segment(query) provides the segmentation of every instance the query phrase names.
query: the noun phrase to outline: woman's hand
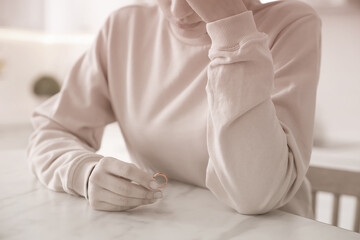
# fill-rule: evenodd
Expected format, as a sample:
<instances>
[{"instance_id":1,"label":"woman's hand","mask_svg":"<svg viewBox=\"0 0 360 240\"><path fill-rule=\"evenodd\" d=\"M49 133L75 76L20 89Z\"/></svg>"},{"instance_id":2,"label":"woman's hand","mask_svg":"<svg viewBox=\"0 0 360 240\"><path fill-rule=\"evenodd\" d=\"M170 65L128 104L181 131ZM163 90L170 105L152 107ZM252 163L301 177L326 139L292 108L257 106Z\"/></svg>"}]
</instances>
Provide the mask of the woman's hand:
<instances>
[{"instance_id":1,"label":"woman's hand","mask_svg":"<svg viewBox=\"0 0 360 240\"><path fill-rule=\"evenodd\" d=\"M162 192L156 188L159 186L157 184L150 175L138 168L133 164L127 163L111 157L105 157L95 166L89 178L88 189L88 199L91 206L94 210L113 211L122 211L134 208L142 205L154 203L156 199L162 197ZM130 182L132 181L137 183Z\"/></svg>"},{"instance_id":2,"label":"woman's hand","mask_svg":"<svg viewBox=\"0 0 360 240\"><path fill-rule=\"evenodd\" d=\"M246 7L242 0L186 0L190 6L206 23L229 17L247 11Z\"/></svg>"}]
</instances>

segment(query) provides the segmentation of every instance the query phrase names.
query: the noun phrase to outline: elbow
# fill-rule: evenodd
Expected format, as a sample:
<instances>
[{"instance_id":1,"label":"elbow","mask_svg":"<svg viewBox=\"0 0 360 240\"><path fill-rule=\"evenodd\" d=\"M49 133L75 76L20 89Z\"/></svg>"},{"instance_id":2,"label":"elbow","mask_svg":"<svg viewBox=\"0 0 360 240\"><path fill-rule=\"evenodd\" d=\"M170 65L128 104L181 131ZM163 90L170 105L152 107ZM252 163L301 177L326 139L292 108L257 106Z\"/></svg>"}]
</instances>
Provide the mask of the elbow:
<instances>
[{"instance_id":1,"label":"elbow","mask_svg":"<svg viewBox=\"0 0 360 240\"><path fill-rule=\"evenodd\" d=\"M27 160L28 168L29 170L37 181L43 186L53 191L60 192L64 192L63 188L63 184L60 179L52 161L45 161L39 156L28 154L27 156Z\"/></svg>"},{"instance_id":2,"label":"elbow","mask_svg":"<svg viewBox=\"0 0 360 240\"><path fill-rule=\"evenodd\" d=\"M228 204L230 207L240 214L249 215L256 215L265 214L269 212L278 208L279 204L278 197L276 193L271 193L267 191L260 192L256 192L249 190L251 191L239 191L235 193L230 192L227 194Z\"/></svg>"},{"instance_id":3,"label":"elbow","mask_svg":"<svg viewBox=\"0 0 360 240\"><path fill-rule=\"evenodd\" d=\"M26 150L26 158L27 166L29 170L34 176L38 178L38 175L36 169L36 163L35 163L33 154L34 150L33 142L32 142L30 138L30 142L29 140ZM33 133L31 137L33 137L34 133Z\"/></svg>"},{"instance_id":4,"label":"elbow","mask_svg":"<svg viewBox=\"0 0 360 240\"><path fill-rule=\"evenodd\" d=\"M299 164L295 165L294 161L290 159L287 165L280 163L275 166L285 166L283 167L275 167L269 170L267 167L264 171L245 172L237 172L230 174L228 169L226 173L223 171L215 171L215 167L207 168L206 187L215 195L217 199L221 201L239 213L246 215L258 215L267 213L280 208L287 204L294 196L302 184L305 173L305 171L299 171L304 168ZM265 174L270 172L272 174Z\"/></svg>"},{"instance_id":5,"label":"elbow","mask_svg":"<svg viewBox=\"0 0 360 240\"><path fill-rule=\"evenodd\" d=\"M276 204L275 204L271 201L267 201L263 198L259 196L257 199L251 199L251 200L247 198L245 199L237 199L231 202L233 202L234 203L229 206L237 212L237 213L245 215L256 215L265 214L273 210L277 209Z\"/></svg>"},{"instance_id":6,"label":"elbow","mask_svg":"<svg viewBox=\"0 0 360 240\"><path fill-rule=\"evenodd\" d=\"M284 185L277 187L272 187L272 188L268 186L255 188L239 189L236 191L231 191L231 189L224 189L222 194L215 194L217 198L223 201L230 207L240 214L249 215L256 215L265 214L274 210L276 210L284 206L291 201L299 188L300 182L295 182L290 185Z\"/></svg>"},{"instance_id":7,"label":"elbow","mask_svg":"<svg viewBox=\"0 0 360 240\"><path fill-rule=\"evenodd\" d=\"M207 187L215 196L219 200L240 214L247 215L258 215L267 213L271 211L279 208L285 204L285 199L288 199L289 196L285 196L274 189L270 190L267 188L246 187L241 189L241 187L233 188L225 188L216 184L208 182Z\"/></svg>"},{"instance_id":8,"label":"elbow","mask_svg":"<svg viewBox=\"0 0 360 240\"><path fill-rule=\"evenodd\" d=\"M26 151L26 155L27 165L29 170L38 181L43 185L53 190L51 187L54 179L54 164L56 157L53 150L48 148L51 145L44 143L40 143L37 138L39 137L34 133L33 133L27 147Z\"/></svg>"}]
</instances>

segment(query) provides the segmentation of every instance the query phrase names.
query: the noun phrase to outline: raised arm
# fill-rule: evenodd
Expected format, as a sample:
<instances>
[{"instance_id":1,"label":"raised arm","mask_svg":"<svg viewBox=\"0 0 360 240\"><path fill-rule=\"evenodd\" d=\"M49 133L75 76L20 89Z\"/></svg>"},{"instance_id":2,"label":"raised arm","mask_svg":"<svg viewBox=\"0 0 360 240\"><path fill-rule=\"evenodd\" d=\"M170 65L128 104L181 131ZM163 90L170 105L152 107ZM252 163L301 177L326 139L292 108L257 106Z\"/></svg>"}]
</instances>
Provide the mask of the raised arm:
<instances>
[{"instance_id":1,"label":"raised arm","mask_svg":"<svg viewBox=\"0 0 360 240\"><path fill-rule=\"evenodd\" d=\"M209 160L206 172L206 185L216 197L240 213L245 214L260 214L283 206L291 200L302 184L309 165L311 153L313 128L320 63L320 38L321 21L314 12L310 11L292 21L279 32L270 48L268 34L258 31L251 11L240 11L240 13L206 23L208 32L212 40L212 45L209 51L210 65L208 69L208 82L206 88L209 110L207 122L207 141ZM191 6L191 1L198 2L198 0L187 0Z\"/></svg>"}]
</instances>

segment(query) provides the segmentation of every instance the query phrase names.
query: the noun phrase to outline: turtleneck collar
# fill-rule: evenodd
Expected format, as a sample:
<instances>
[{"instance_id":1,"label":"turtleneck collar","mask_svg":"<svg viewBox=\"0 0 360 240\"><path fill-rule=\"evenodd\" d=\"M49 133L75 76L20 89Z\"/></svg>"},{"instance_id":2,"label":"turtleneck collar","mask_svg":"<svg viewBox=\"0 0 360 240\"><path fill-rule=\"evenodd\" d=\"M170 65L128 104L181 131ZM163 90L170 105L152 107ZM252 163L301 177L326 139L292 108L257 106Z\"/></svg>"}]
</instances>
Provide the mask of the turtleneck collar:
<instances>
[{"instance_id":1,"label":"turtleneck collar","mask_svg":"<svg viewBox=\"0 0 360 240\"><path fill-rule=\"evenodd\" d=\"M194 24L188 25L183 25L179 19L178 19L170 13L169 6L160 3L165 6L159 6L160 9L167 21L168 26L170 30L178 39L187 44L194 45L211 45L211 40L207 32L206 27L206 23L202 21L198 15L195 12L188 17L194 22ZM261 6L261 2L258 0L242 0L250 11L254 10L260 6ZM170 4L172 0L168 0ZM160 1L162 0L157 0Z\"/></svg>"}]
</instances>

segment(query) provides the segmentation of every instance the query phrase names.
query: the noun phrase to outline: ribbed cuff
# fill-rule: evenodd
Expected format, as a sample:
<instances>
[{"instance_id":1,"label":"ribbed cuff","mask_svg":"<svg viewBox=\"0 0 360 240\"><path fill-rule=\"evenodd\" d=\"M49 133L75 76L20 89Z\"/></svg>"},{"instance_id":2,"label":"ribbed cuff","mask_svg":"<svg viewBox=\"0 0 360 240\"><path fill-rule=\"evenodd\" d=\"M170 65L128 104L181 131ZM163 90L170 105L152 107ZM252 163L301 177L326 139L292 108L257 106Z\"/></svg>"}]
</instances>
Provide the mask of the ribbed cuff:
<instances>
[{"instance_id":1,"label":"ribbed cuff","mask_svg":"<svg viewBox=\"0 0 360 240\"><path fill-rule=\"evenodd\" d=\"M70 188L78 194L88 199L87 189L88 187L88 181L91 173L96 164L99 162L102 157L102 156L99 155L95 157L90 157L82 160L82 161L76 168L72 176L71 184Z\"/></svg>"},{"instance_id":2,"label":"ribbed cuff","mask_svg":"<svg viewBox=\"0 0 360 240\"><path fill-rule=\"evenodd\" d=\"M253 15L252 11L248 11L235 15L212 22L207 23L206 27L209 35L212 41L212 48L218 48L222 49L231 48L238 45L242 40L248 36L258 32L256 26Z\"/></svg>"}]
</instances>

